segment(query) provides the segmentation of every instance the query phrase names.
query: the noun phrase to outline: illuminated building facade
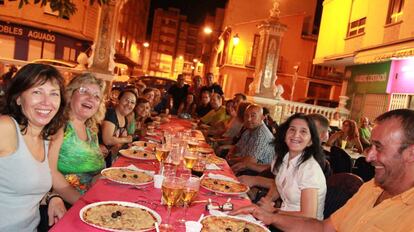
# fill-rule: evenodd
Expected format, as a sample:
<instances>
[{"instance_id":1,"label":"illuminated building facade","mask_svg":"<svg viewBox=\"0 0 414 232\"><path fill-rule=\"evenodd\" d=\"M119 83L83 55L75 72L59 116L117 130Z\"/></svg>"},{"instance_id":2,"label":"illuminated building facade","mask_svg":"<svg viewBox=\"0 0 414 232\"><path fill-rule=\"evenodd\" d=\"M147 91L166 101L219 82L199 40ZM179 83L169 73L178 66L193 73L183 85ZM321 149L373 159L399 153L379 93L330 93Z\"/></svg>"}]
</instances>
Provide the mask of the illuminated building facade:
<instances>
[{"instance_id":1,"label":"illuminated building facade","mask_svg":"<svg viewBox=\"0 0 414 232\"><path fill-rule=\"evenodd\" d=\"M344 76L344 86L341 95L349 96L348 107L351 111L351 118L356 119L364 115L372 119L389 109L402 108L414 108L414 62L413 58L414 52L414 39L413 35L414 29L414 2L405 0L330 0L324 1L321 25L314 63L334 67L338 70L343 70Z\"/></svg>"}]
</instances>

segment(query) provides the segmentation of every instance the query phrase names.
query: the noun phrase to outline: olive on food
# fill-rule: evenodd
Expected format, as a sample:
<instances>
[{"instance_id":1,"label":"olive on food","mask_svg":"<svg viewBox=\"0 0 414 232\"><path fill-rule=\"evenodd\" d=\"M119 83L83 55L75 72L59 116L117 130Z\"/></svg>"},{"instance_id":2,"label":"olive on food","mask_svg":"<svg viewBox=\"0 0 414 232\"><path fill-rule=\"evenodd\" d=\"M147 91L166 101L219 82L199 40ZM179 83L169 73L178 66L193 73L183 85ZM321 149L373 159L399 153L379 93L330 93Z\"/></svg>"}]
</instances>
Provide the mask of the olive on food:
<instances>
[{"instance_id":1,"label":"olive on food","mask_svg":"<svg viewBox=\"0 0 414 232\"><path fill-rule=\"evenodd\" d=\"M216 181L212 182L215 184L218 184L218 182Z\"/></svg>"},{"instance_id":2,"label":"olive on food","mask_svg":"<svg viewBox=\"0 0 414 232\"><path fill-rule=\"evenodd\" d=\"M245 228L244 227L243 232L249 232L251 231L247 228Z\"/></svg>"},{"instance_id":3,"label":"olive on food","mask_svg":"<svg viewBox=\"0 0 414 232\"><path fill-rule=\"evenodd\" d=\"M228 227L228 228L225 229L226 232L231 232L232 230L232 229Z\"/></svg>"},{"instance_id":4,"label":"olive on food","mask_svg":"<svg viewBox=\"0 0 414 232\"><path fill-rule=\"evenodd\" d=\"M225 184L225 189L230 189L230 187L226 185Z\"/></svg>"},{"instance_id":5,"label":"olive on food","mask_svg":"<svg viewBox=\"0 0 414 232\"><path fill-rule=\"evenodd\" d=\"M134 178L138 178L138 175L136 174L133 175Z\"/></svg>"},{"instance_id":6,"label":"olive on food","mask_svg":"<svg viewBox=\"0 0 414 232\"><path fill-rule=\"evenodd\" d=\"M123 214L119 211L116 211L117 216L121 216Z\"/></svg>"},{"instance_id":7,"label":"olive on food","mask_svg":"<svg viewBox=\"0 0 414 232\"><path fill-rule=\"evenodd\" d=\"M123 173L122 178L126 178L127 176L128 175L124 174Z\"/></svg>"},{"instance_id":8,"label":"olive on food","mask_svg":"<svg viewBox=\"0 0 414 232\"><path fill-rule=\"evenodd\" d=\"M145 153L142 155L145 157L147 157L147 154Z\"/></svg>"},{"instance_id":9,"label":"olive on food","mask_svg":"<svg viewBox=\"0 0 414 232\"><path fill-rule=\"evenodd\" d=\"M117 218L118 216L116 212L113 212L111 215L112 218Z\"/></svg>"}]
</instances>

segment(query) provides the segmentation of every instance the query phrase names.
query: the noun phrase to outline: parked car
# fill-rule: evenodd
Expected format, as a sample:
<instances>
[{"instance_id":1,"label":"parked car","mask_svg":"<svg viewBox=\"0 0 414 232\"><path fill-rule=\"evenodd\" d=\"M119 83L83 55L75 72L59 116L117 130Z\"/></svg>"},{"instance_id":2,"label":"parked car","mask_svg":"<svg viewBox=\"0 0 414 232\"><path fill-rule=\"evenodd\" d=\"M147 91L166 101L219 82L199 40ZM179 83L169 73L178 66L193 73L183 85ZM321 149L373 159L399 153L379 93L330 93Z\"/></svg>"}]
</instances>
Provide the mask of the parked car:
<instances>
[{"instance_id":1,"label":"parked car","mask_svg":"<svg viewBox=\"0 0 414 232\"><path fill-rule=\"evenodd\" d=\"M136 77L135 81L140 81L144 83L147 87L157 88L161 90L161 92L167 91L170 87L176 83L176 80L171 79L163 77L149 76L141 76L137 78Z\"/></svg>"},{"instance_id":2,"label":"parked car","mask_svg":"<svg viewBox=\"0 0 414 232\"><path fill-rule=\"evenodd\" d=\"M75 68L77 65L77 63L64 60L50 59L36 59L32 61L32 63L47 64L60 67L73 68Z\"/></svg>"},{"instance_id":3,"label":"parked car","mask_svg":"<svg viewBox=\"0 0 414 232\"><path fill-rule=\"evenodd\" d=\"M310 98L309 98L304 98L306 99L302 99L298 101L301 102L314 105L322 106L327 107L334 108L338 107L339 103L338 101L329 99Z\"/></svg>"}]
</instances>

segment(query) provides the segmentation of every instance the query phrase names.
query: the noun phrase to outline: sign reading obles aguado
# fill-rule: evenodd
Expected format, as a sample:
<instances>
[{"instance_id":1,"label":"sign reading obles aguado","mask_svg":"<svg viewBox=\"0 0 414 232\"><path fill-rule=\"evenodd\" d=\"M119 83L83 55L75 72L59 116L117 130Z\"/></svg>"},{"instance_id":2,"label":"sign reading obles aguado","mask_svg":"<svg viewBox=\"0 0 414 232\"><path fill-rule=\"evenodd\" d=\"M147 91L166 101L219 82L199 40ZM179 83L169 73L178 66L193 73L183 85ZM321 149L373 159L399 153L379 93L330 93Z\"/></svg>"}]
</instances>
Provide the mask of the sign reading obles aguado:
<instances>
[{"instance_id":1,"label":"sign reading obles aguado","mask_svg":"<svg viewBox=\"0 0 414 232\"><path fill-rule=\"evenodd\" d=\"M56 38L55 34L44 30L41 30L28 27L21 25L14 24L5 22L4 21L0 21L0 34L2 34L14 36L23 38L39 40L47 42L55 42Z\"/></svg>"}]
</instances>

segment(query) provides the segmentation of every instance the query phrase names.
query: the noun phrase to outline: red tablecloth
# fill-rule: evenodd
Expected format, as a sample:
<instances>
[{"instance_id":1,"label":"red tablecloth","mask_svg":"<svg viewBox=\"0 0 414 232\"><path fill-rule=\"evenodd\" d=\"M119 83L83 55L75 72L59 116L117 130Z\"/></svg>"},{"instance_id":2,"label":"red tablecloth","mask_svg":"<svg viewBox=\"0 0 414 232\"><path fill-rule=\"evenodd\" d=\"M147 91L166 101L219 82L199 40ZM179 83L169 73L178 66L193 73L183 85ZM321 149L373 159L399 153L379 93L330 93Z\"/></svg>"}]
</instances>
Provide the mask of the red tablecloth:
<instances>
[{"instance_id":1,"label":"red tablecloth","mask_svg":"<svg viewBox=\"0 0 414 232\"><path fill-rule=\"evenodd\" d=\"M123 201L134 202L148 207L153 209L161 216L164 223L167 219L167 213L166 206L160 205L161 193L161 189L155 189L151 183L146 188L140 189L135 188L129 185L118 184L105 179L100 179L82 198L75 203L65 215L51 230L56 232L91 231L102 231L86 224L82 222L79 216L79 212L85 205L96 202L105 201ZM143 161L120 157L113 165L120 167L132 164L142 169L158 171L159 166L157 161ZM201 214L209 215L205 208L206 203L195 203L188 208L187 215L187 220L197 220ZM227 201L228 196L220 195L209 195L210 192L201 187L195 201L211 199L215 202L222 204ZM171 122L161 125L162 128L171 128L175 130L189 128L192 124L188 121L176 119L172 119ZM184 209L180 208L174 207L171 214L170 223L176 222L179 218L183 217ZM241 199L237 197L233 197L231 201L237 208L251 203L248 199ZM233 176L231 169L225 163L222 170L213 172ZM177 227L176 231L185 231L185 227L176 223Z\"/></svg>"}]
</instances>

